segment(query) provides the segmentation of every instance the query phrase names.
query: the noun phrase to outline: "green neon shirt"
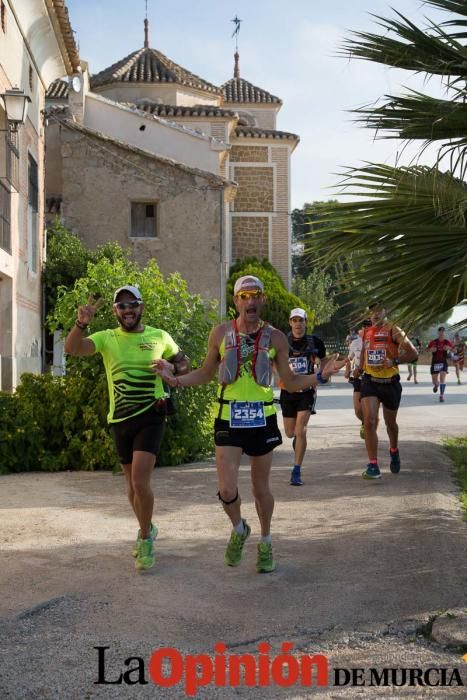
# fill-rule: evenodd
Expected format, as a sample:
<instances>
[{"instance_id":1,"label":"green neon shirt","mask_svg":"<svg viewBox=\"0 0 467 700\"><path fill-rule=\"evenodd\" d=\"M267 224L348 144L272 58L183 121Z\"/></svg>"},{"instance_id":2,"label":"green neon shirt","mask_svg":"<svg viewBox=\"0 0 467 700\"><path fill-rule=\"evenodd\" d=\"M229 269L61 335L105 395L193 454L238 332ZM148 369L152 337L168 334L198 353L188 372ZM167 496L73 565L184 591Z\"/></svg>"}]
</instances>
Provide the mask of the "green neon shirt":
<instances>
[{"instance_id":1,"label":"green neon shirt","mask_svg":"<svg viewBox=\"0 0 467 700\"><path fill-rule=\"evenodd\" d=\"M117 423L144 412L150 408L156 400L167 396L161 378L151 371L151 364L154 359L169 359L178 353L180 349L170 335L165 331L146 326L142 332L127 332L120 328L104 330L91 334L88 338L93 341L97 351L102 355L107 378L109 393L109 404L108 423Z\"/></svg>"}]
</instances>

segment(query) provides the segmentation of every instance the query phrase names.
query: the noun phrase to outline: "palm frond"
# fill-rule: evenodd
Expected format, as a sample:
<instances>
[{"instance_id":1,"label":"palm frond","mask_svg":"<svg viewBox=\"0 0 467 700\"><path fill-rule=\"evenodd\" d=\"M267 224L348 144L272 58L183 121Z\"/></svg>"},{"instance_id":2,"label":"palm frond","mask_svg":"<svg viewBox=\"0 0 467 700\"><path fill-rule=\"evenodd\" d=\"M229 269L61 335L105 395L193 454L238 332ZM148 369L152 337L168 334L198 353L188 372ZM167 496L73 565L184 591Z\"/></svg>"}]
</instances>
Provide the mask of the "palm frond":
<instances>
[{"instance_id":1,"label":"palm frond","mask_svg":"<svg viewBox=\"0 0 467 700\"><path fill-rule=\"evenodd\" d=\"M422 30L397 11L396 13L400 19L386 19L377 15L373 15L377 22L385 31L396 35L399 39L394 39L388 36L365 32L352 32L353 37L344 41L339 52L347 57L361 59L429 75L454 76L457 80L461 77L467 79L467 56L463 45L450 35L443 34L436 25L434 36Z\"/></svg>"},{"instance_id":2,"label":"palm frond","mask_svg":"<svg viewBox=\"0 0 467 700\"><path fill-rule=\"evenodd\" d=\"M371 163L361 168L348 170L342 183L340 194L360 197L359 201L339 202L322 211L319 220L313 219L311 232L306 243L306 252L327 267L353 256L358 262L358 266L349 265L342 281L349 289L361 284L372 289L375 295L385 298L390 308L396 309L400 321L412 324L434 320L467 296L467 185L450 174L422 166L395 168L385 165Z\"/></svg>"},{"instance_id":3,"label":"palm frond","mask_svg":"<svg viewBox=\"0 0 467 700\"><path fill-rule=\"evenodd\" d=\"M430 6L443 10L456 13L463 16L467 17L467 5L465 0L425 0L424 4Z\"/></svg>"},{"instance_id":4,"label":"palm frond","mask_svg":"<svg viewBox=\"0 0 467 700\"><path fill-rule=\"evenodd\" d=\"M467 138L467 103L455 100L445 100L429 96L411 89L410 94L398 96L385 95L386 103L378 107L363 107L351 111L359 116L355 121L379 132L384 130L380 138L395 138L411 140L426 140L430 141L460 139L455 145L465 145Z\"/></svg>"}]
</instances>

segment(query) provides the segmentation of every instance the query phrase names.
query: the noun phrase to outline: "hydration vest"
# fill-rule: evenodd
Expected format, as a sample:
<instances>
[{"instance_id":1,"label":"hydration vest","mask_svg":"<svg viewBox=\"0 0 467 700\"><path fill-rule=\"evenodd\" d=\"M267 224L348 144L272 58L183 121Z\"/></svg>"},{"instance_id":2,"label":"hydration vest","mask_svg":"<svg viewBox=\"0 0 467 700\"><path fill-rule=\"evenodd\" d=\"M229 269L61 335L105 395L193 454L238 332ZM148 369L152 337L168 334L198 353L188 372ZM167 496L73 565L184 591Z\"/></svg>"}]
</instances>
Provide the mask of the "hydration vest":
<instances>
[{"instance_id":1,"label":"hydration vest","mask_svg":"<svg viewBox=\"0 0 467 700\"><path fill-rule=\"evenodd\" d=\"M231 325L226 327L224 339L224 356L219 364L218 381L223 386L233 384L239 376L241 365L241 349L240 345L241 341L237 326L236 320L233 320ZM271 344L272 328L269 324L265 323L261 328L255 340L252 361L252 375L256 384L263 387L270 387L272 379L272 363L269 357L269 351Z\"/></svg>"}]
</instances>

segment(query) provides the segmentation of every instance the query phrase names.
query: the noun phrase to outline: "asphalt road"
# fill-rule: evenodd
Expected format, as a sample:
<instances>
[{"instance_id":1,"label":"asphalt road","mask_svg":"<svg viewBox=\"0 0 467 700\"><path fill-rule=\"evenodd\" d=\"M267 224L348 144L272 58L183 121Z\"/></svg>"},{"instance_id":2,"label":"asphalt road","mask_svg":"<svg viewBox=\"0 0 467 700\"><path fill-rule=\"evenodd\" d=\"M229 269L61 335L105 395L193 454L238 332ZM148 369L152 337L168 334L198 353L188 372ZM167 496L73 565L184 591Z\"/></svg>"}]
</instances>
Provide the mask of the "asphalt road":
<instances>
[{"instance_id":1,"label":"asphalt road","mask_svg":"<svg viewBox=\"0 0 467 700\"><path fill-rule=\"evenodd\" d=\"M143 574L135 572L131 552L136 530L124 492L124 477L103 473L22 474L0 477L0 699L185 698L184 681L190 674L185 664L182 681L167 690L153 683L148 672L152 652L170 646L187 665L187 655L214 655L214 644L224 642L229 654L251 654L258 661L261 641L270 644L269 660L281 653L283 642L291 642L294 656L324 654L330 670L329 686L305 688L298 681L288 687L217 687L214 681L199 689L197 697L294 698L465 697L465 689L454 683L451 687L401 687L335 686L334 668L456 668L467 686L467 664L458 652L446 650L425 638L432 618L444 610L465 610L467 528L460 509L452 466L440 445L442 436L467 434L467 384L456 386L452 370L444 404L432 393L427 367L419 368L419 385L405 382L399 422L402 469L398 476L389 473L387 437L381 420L379 430L383 479L369 483L360 478L367 460L352 408L350 386L340 377L319 391L317 413L310 422L302 488L288 486L292 455L290 439L275 453L272 481L276 504L272 534L278 569L271 575L257 575L255 562L259 528L251 496L248 463L241 467L240 488L245 514L253 529L240 567L231 570L222 563L230 528L218 503L215 470L211 461L175 468L155 469L153 479L159 533L156 568ZM103 658L99 684L98 654ZM172 666L166 663L164 673L170 676Z\"/></svg>"}]
</instances>

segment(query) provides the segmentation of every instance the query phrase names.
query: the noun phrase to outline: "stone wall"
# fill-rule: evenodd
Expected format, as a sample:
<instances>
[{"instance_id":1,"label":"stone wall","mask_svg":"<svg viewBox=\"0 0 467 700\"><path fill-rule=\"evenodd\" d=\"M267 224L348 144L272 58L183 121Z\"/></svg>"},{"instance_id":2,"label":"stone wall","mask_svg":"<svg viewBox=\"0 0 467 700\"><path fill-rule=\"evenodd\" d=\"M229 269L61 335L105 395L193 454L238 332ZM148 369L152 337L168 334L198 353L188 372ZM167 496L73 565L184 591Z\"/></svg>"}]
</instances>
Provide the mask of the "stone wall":
<instances>
[{"instance_id":1,"label":"stone wall","mask_svg":"<svg viewBox=\"0 0 467 700\"><path fill-rule=\"evenodd\" d=\"M238 190L234 205L234 211L251 212L271 212L274 208L274 175L272 167L244 167L238 166L234 168L234 179L238 184Z\"/></svg>"},{"instance_id":2,"label":"stone wall","mask_svg":"<svg viewBox=\"0 0 467 700\"><path fill-rule=\"evenodd\" d=\"M223 191L216 179L202 176L119 145L114 142L68 128L62 128L62 145L63 191L62 214L65 225L77 233L91 249L108 241L116 241L129 250L133 259L143 266L154 257L165 275L177 271L187 280L190 291L199 293L208 298L220 298L221 210ZM158 234L156 238L130 238L131 205L132 201L157 203Z\"/></svg>"},{"instance_id":3,"label":"stone wall","mask_svg":"<svg viewBox=\"0 0 467 700\"><path fill-rule=\"evenodd\" d=\"M254 256L260 259L269 258L269 217L251 216L233 216L232 221L232 261L234 262L248 256Z\"/></svg>"},{"instance_id":4,"label":"stone wall","mask_svg":"<svg viewBox=\"0 0 467 700\"><path fill-rule=\"evenodd\" d=\"M268 148L259 146L233 146L230 152L230 158L231 162L268 162Z\"/></svg>"}]
</instances>

